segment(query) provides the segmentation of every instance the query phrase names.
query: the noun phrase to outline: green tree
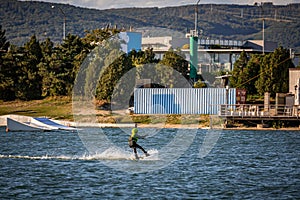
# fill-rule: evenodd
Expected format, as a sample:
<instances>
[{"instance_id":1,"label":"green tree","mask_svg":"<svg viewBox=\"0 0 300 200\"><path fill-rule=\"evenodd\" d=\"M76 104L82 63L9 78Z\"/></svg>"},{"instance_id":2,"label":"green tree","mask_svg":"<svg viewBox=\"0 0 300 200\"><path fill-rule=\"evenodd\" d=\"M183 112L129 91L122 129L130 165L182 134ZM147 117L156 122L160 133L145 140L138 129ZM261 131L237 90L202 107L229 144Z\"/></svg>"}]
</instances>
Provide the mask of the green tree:
<instances>
[{"instance_id":1,"label":"green tree","mask_svg":"<svg viewBox=\"0 0 300 200\"><path fill-rule=\"evenodd\" d=\"M42 83L42 78L39 73L39 70L38 65L40 62L42 58L42 54L39 42L36 37L37 36L32 36L29 42L25 43L24 47L22 48L21 49L21 61L18 65L17 76L17 80L14 84L16 88L16 96L18 99L27 100L37 99L41 98L42 88L41 89Z\"/></svg>"},{"instance_id":2,"label":"green tree","mask_svg":"<svg viewBox=\"0 0 300 200\"><path fill-rule=\"evenodd\" d=\"M103 73L99 80L97 89L96 93L97 95L97 99L110 101L113 93L116 88L117 84L123 75L130 70L133 66L132 67L132 62L126 54L122 54L124 55L119 56L116 60L107 67L105 68ZM127 80L130 81L132 80Z\"/></svg>"},{"instance_id":3,"label":"green tree","mask_svg":"<svg viewBox=\"0 0 300 200\"><path fill-rule=\"evenodd\" d=\"M183 79L178 80L174 78L176 76L174 76L176 72L180 74L183 78L187 78L188 67L188 63L185 59L183 54L178 49L176 52L171 49L165 53L162 60L159 63L156 67L157 74L159 79L163 81L165 87L180 87L181 83L179 82ZM170 67L172 69L166 69L166 66Z\"/></svg>"},{"instance_id":4,"label":"green tree","mask_svg":"<svg viewBox=\"0 0 300 200\"><path fill-rule=\"evenodd\" d=\"M239 88L245 88L245 86L243 86L244 82L249 79L248 78L246 72L247 65L249 60L245 51L241 51L243 52L241 53L238 60L234 63L234 67L232 73L231 71L232 76L230 78L230 83L232 87Z\"/></svg>"},{"instance_id":5,"label":"green tree","mask_svg":"<svg viewBox=\"0 0 300 200\"><path fill-rule=\"evenodd\" d=\"M101 55L107 60L103 60L101 66L104 65L103 70L100 74L100 78L97 86L96 95L98 100L105 100L110 101L114 91L118 93L115 95L121 95L130 92L126 90L132 88L132 84L135 85L135 79L141 78L140 75L143 74L143 78L153 78L151 77L147 77L147 74L144 73L148 63L157 63L158 61L155 57L155 55L152 49L148 49L144 51L139 51L133 50L127 54L123 54L122 52L116 50L121 48L116 45L120 45L119 41L117 43L110 44L111 46L106 48L108 52L102 52ZM133 68L136 68L137 76L133 77L129 80L125 80L121 83L119 82L126 73ZM122 89L118 88L118 85L121 86ZM99 64L101 60L102 59L98 59ZM124 86L128 84L128 87ZM134 83L131 82L134 81Z\"/></svg>"},{"instance_id":6,"label":"green tree","mask_svg":"<svg viewBox=\"0 0 300 200\"><path fill-rule=\"evenodd\" d=\"M3 57L3 62L1 67L1 71L0 88L0 93L1 99L6 100L15 100L16 96L16 91L15 84L17 81L18 75L18 67L16 66L20 65L20 60L21 62L22 55L19 54L19 48L13 45L12 45L9 50Z\"/></svg>"},{"instance_id":7,"label":"green tree","mask_svg":"<svg viewBox=\"0 0 300 200\"><path fill-rule=\"evenodd\" d=\"M118 38L113 36L120 31L115 28L113 29L105 28L107 29L96 29L92 31L86 31L86 34L84 38L82 38L83 48L81 52L75 57L74 62L75 69L80 75L76 80L76 95L92 98L96 97L98 99L110 99L109 95L111 94L111 81L108 85L108 82L102 82L100 81L108 77L112 77L112 67L109 65L114 65L118 59L123 53L120 50L120 42ZM80 71L78 72L78 68Z\"/></svg>"},{"instance_id":8,"label":"green tree","mask_svg":"<svg viewBox=\"0 0 300 200\"><path fill-rule=\"evenodd\" d=\"M273 53L265 55L262 60L262 62L260 68L260 75L255 85L260 95L262 95L266 92L270 92L271 96L275 97L276 93L284 93L288 92L288 76L289 76L288 72L289 68L293 68L294 66L290 58L289 52L288 50L283 48L284 47L278 47Z\"/></svg>"},{"instance_id":9,"label":"green tree","mask_svg":"<svg viewBox=\"0 0 300 200\"><path fill-rule=\"evenodd\" d=\"M149 48L144 51L136 51L134 50L129 53L129 55L128 55L132 62L133 67L136 67L136 72L137 76L133 78L138 79L150 79L152 84L156 82L154 75L156 73L149 69L154 67L157 64L159 60L155 58L155 53L152 51L154 50Z\"/></svg>"},{"instance_id":10,"label":"green tree","mask_svg":"<svg viewBox=\"0 0 300 200\"><path fill-rule=\"evenodd\" d=\"M171 49L165 53L162 60L160 61L160 65L161 64L171 67L177 71L185 77L187 76L188 70L188 63L185 58L185 57L180 50L175 51Z\"/></svg>"},{"instance_id":11,"label":"green tree","mask_svg":"<svg viewBox=\"0 0 300 200\"><path fill-rule=\"evenodd\" d=\"M104 42L121 31L116 28L111 28L107 27L106 29L95 29L91 31L85 30L86 35L82 38L82 42L85 46L87 49L91 50L100 45Z\"/></svg>"},{"instance_id":12,"label":"green tree","mask_svg":"<svg viewBox=\"0 0 300 200\"><path fill-rule=\"evenodd\" d=\"M158 63L159 61L159 60L155 58L155 53L154 53L152 48L149 48L144 51L140 51L132 50L133 51L129 52L128 57L132 60L132 64L136 67L141 66L145 64L154 63Z\"/></svg>"},{"instance_id":13,"label":"green tree","mask_svg":"<svg viewBox=\"0 0 300 200\"><path fill-rule=\"evenodd\" d=\"M197 80L199 81L195 82L193 87L196 88L207 88L207 85L201 80Z\"/></svg>"},{"instance_id":14,"label":"green tree","mask_svg":"<svg viewBox=\"0 0 300 200\"><path fill-rule=\"evenodd\" d=\"M245 72L246 76L245 82L243 84L241 88L245 88L246 89L248 94L253 95L258 93L255 85L258 79L260 70L260 65L261 55L252 55L252 56L248 62Z\"/></svg>"},{"instance_id":15,"label":"green tree","mask_svg":"<svg viewBox=\"0 0 300 200\"><path fill-rule=\"evenodd\" d=\"M68 34L65 40L60 46L56 47L52 50L51 58L49 64L49 79L45 82L51 84L47 87L50 88L49 95L53 96L66 95L71 96L74 83L79 66L78 60L83 59L78 57L84 49L84 45L81 40L79 36Z\"/></svg>"},{"instance_id":16,"label":"green tree","mask_svg":"<svg viewBox=\"0 0 300 200\"><path fill-rule=\"evenodd\" d=\"M240 56L240 57L234 65L234 68L232 72L232 76L230 78L230 82L231 86L237 88L246 89L248 94L257 94L257 90L255 86L257 79L258 81L258 76L260 69L260 64L261 56L259 55L252 55L249 61L248 57L244 51L243 51Z\"/></svg>"},{"instance_id":17,"label":"green tree","mask_svg":"<svg viewBox=\"0 0 300 200\"><path fill-rule=\"evenodd\" d=\"M272 90L276 93L287 93L289 90L289 68L293 68L295 67L291 59L290 58L290 54L288 49L284 49L283 47L279 47L272 53L271 62L272 66L273 64L273 85Z\"/></svg>"},{"instance_id":18,"label":"green tree","mask_svg":"<svg viewBox=\"0 0 300 200\"><path fill-rule=\"evenodd\" d=\"M0 99L7 100L9 100L14 99L13 88L13 82L12 78L10 74L11 71L9 69L13 67L8 63L5 66L5 58L4 58L8 52L9 45L10 45L6 38L5 33L7 32L4 30L2 30L2 26L0 24Z\"/></svg>"},{"instance_id":19,"label":"green tree","mask_svg":"<svg viewBox=\"0 0 300 200\"><path fill-rule=\"evenodd\" d=\"M48 38L40 44L43 55L42 59L38 66L39 68L39 73L42 78L42 96L45 97L50 95L50 91L53 86L53 73L51 73L51 65L50 67L52 52L53 54L53 47L54 45L52 41Z\"/></svg>"},{"instance_id":20,"label":"green tree","mask_svg":"<svg viewBox=\"0 0 300 200\"><path fill-rule=\"evenodd\" d=\"M6 31L4 30L2 30L2 26L0 24L0 69L3 62L2 58L8 50L8 49L10 45L10 44L7 40L5 35L6 33Z\"/></svg>"},{"instance_id":21,"label":"green tree","mask_svg":"<svg viewBox=\"0 0 300 200\"><path fill-rule=\"evenodd\" d=\"M259 95L263 95L266 92L271 92L272 84L272 75L271 71L272 67L271 67L269 62L270 62L271 55L269 54L265 55L260 59L260 68L259 77L255 84L256 87L259 94ZM273 98L274 96L274 92L272 92L271 94Z\"/></svg>"}]
</instances>

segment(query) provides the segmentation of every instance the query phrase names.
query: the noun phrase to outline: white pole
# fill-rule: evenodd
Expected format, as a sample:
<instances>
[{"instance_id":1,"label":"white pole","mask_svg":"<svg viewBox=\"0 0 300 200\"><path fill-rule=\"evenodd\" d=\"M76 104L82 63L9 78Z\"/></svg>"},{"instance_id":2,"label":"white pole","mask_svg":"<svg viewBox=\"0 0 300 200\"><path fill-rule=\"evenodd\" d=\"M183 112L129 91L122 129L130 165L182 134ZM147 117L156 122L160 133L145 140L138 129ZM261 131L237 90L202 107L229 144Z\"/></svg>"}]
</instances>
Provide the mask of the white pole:
<instances>
[{"instance_id":1,"label":"white pole","mask_svg":"<svg viewBox=\"0 0 300 200\"><path fill-rule=\"evenodd\" d=\"M265 24L264 26L265 22L264 17L263 20L263 32L262 30L263 37L262 35L263 39L262 38L263 42L262 46L263 50L263 56L265 53L265 35L264 31L265 33L264 28Z\"/></svg>"},{"instance_id":2,"label":"white pole","mask_svg":"<svg viewBox=\"0 0 300 200\"><path fill-rule=\"evenodd\" d=\"M195 15L195 34L197 34L197 26L198 12L198 5L200 1L201 0L198 0L197 4L196 2Z\"/></svg>"},{"instance_id":3,"label":"white pole","mask_svg":"<svg viewBox=\"0 0 300 200\"><path fill-rule=\"evenodd\" d=\"M62 13L64 18L63 21L63 40L65 40L66 36L66 16L63 10L59 7L58 8L61 12ZM52 6L52 8L55 8L55 6Z\"/></svg>"},{"instance_id":4,"label":"white pole","mask_svg":"<svg viewBox=\"0 0 300 200\"><path fill-rule=\"evenodd\" d=\"M65 41L66 37L66 17L64 13L64 17L63 30L63 38Z\"/></svg>"}]
</instances>

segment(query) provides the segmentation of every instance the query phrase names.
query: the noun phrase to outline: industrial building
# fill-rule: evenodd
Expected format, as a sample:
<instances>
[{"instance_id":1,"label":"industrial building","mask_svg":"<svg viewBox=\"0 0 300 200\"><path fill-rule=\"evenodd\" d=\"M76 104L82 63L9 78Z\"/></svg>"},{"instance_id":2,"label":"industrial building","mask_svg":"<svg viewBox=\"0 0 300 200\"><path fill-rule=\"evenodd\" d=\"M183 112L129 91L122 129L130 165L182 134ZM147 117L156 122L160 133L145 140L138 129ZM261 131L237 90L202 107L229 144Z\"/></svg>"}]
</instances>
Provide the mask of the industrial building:
<instances>
[{"instance_id":1,"label":"industrial building","mask_svg":"<svg viewBox=\"0 0 300 200\"><path fill-rule=\"evenodd\" d=\"M263 120L270 119L275 120L287 118L289 120L294 120L298 121L299 114L300 69L296 68L289 70L289 94L278 94L278 98L276 98L276 105L264 104L266 105L245 105L241 106L236 103L240 99L238 89L226 87L226 84L221 88L148 88L136 88L134 94L134 112L138 114L205 114L218 115L227 119ZM195 68L198 75L205 73L224 71L232 71L234 64L244 50L250 56L253 54L263 54L273 52L278 47L277 43L260 40L249 40L245 41L227 40L218 40L204 39L200 38L195 40L190 39L188 34L186 38L174 38L170 36L162 37L151 37L141 38L138 32L132 35L128 34L126 36L137 37L141 44L134 43L133 48L144 50L151 48L158 59L162 59L164 54L171 49L179 49L185 55L184 59L190 62L190 72L192 64L192 59L197 59L193 61L196 66ZM128 52L133 49L126 48ZM195 57L193 50L197 52ZM266 97L266 102L270 99Z\"/></svg>"},{"instance_id":2,"label":"industrial building","mask_svg":"<svg viewBox=\"0 0 300 200\"><path fill-rule=\"evenodd\" d=\"M235 62L239 57L240 53L244 51L250 54L263 54L263 42L264 44L264 53L269 53L274 51L278 47L277 43L259 40L249 40L245 41L229 40L223 40L201 39L201 37L198 41L198 46L197 50L198 56L198 69L197 73L201 74L205 72L222 71L232 71ZM190 55L189 38L175 38L168 36L164 37L150 37L142 38L142 51L148 48L152 48L155 53L157 58L162 59L164 53L170 49L180 49L185 55L185 59L190 62Z\"/></svg>"}]
</instances>

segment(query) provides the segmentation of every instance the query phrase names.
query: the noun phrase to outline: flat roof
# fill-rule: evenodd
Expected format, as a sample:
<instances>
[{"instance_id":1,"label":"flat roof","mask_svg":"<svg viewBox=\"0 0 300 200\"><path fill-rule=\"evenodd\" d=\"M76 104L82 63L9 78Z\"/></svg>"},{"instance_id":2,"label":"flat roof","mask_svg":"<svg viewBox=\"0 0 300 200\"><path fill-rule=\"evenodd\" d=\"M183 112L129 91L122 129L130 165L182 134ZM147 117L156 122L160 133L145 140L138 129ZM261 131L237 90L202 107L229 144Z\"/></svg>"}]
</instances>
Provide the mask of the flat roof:
<instances>
[{"instance_id":1,"label":"flat roof","mask_svg":"<svg viewBox=\"0 0 300 200\"><path fill-rule=\"evenodd\" d=\"M215 53L213 52L226 53L239 53L244 51L247 52L256 53L254 52L261 53L262 53L262 50L252 49L198 49L198 52L208 52ZM153 49L153 52L158 53L164 53L169 50L165 50L159 49L160 50ZM190 50L188 49L181 49L181 52L188 53L186 52L190 52ZM267 53L269 52L264 51Z\"/></svg>"}]
</instances>

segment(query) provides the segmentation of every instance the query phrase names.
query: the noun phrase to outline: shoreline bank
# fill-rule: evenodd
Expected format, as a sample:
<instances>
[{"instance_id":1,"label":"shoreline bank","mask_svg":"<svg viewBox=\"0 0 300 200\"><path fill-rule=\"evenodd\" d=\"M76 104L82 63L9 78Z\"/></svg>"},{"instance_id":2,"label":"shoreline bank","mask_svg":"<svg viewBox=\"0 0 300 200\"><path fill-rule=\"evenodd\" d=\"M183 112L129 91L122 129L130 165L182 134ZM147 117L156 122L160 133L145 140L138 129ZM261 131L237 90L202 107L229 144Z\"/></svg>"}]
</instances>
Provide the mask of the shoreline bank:
<instances>
[{"instance_id":1,"label":"shoreline bank","mask_svg":"<svg viewBox=\"0 0 300 200\"><path fill-rule=\"evenodd\" d=\"M142 123L137 123L138 128L163 128L184 129L194 129L227 130L250 130L254 131L261 130L270 130L274 131L279 130L296 131L300 131L300 127L284 127L280 128L260 127L227 127L211 129L209 126L206 126L200 123L201 124L181 124L159 123L154 123L150 124ZM135 125L135 123L91 123L87 122L83 123L79 123L65 120L52 120L62 125L67 126L79 128L85 128L89 127L100 128L133 128ZM0 126L6 127L6 119L7 117L11 117L13 115L4 115L0 116ZM23 116L18 116L19 118Z\"/></svg>"}]
</instances>

